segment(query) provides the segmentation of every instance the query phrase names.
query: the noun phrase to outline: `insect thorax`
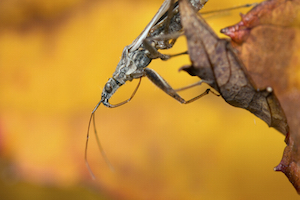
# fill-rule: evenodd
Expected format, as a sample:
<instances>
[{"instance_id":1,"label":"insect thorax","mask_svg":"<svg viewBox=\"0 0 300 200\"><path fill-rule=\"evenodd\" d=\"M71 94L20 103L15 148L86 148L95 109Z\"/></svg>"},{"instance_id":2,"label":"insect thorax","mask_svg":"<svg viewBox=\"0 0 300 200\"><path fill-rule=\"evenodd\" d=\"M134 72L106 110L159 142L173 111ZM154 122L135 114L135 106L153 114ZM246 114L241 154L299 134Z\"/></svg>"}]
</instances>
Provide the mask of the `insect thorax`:
<instances>
[{"instance_id":1,"label":"insect thorax","mask_svg":"<svg viewBox=\"0 0 300 200\"><path fill-rule=\"evenodd\" d=\"M131 52L130 51L127 46L123 49L123 53L120 61L117 66L115 71L113 74L113 78L120 82L122 84L129 80L130 81L136 78L140 78L140 77L144 76L144 68L148 66L152 59L149 58L146 54L146 50L142 49L141 48Z\"/></svg>"}]
</instances>

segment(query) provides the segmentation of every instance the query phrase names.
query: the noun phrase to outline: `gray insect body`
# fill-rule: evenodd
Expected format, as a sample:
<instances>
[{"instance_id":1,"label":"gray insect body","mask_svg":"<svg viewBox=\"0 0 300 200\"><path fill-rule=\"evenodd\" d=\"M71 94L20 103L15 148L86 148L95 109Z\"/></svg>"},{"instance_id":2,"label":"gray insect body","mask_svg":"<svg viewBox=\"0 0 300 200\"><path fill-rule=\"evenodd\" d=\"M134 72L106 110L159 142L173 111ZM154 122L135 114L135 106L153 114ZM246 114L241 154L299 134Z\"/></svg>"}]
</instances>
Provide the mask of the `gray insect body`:
<instances>
[{"instance_id":1,"label":"gray insect body","mask_svg":"<svg viewBox=\"0 0 300 200\"><path fill-rule=\"evenodd\" d=\"M128 46L126 46L123 51L123 53L120 62L119 62L115 71L113 74L112 78L109 79L104 88L102 92L101 100L105 106L109 107L113 107L112 106L108 101L118 88L123 85L127 81L131 81L134 79L140 78L144 76L145 76L144 68L148 66L152 59L147 56L145 48L141 50L139 49L132 52L128 51Z\"/></svg>"},{"instance_id":2,"label":"gray insect body","mask_svg":"<svg viewBox=\"0 0 300 200\"><path fill-rule=\"evenodd\" d=\"M134 40L132 44L125 47L123 51L121 59L117 66L112 78L109 79L102 92L101 100L93 111L93 113L102 102L107 107L115 107L123 104L129 101L129 100L116 105L110 105L109 100L117 90L117 89L128 81L146 76L156 85L168 94L183 103L186 102L176 94L175 98L173 93L176 93L160 75L150 69L145 70L153 58L154 59L159 58L163 60L168 60L171 56L162 54L157 51L160 49L166 49L171 48L180 34L178 33L182 30L180 15L178 11L178 1L170 0L165 0L157 13L139 36ZM195 9L200 10L208 0L190 0Z\"/></svg>"},{"instance_id":3,"label":"gray insect body","mask_svg":"<svg viewBox=\"0 0 300 200\"><path fill-rule=\"evenodd\" d=\"M127 81L131 81L134 79L140 79L145 76L166 93L181 103L187 104L200 98L209 92L209 88L205 92L187 101L180 97L177 93L179 90L175 90L157 73L153 70L147 67L152 59L160 58L160 59L165 60L169 59L171 55L165 55L158 52L159 49L166 49L171 48L179 36L182 29L180 15L178 11L178 1L172 0L165 0L160 8L151 21L137 38L129 45L124 48L121 59L117 66L115 71L112 76L105 85L101 95L101 99L92 112L89 122L85 152L85 156L86 164L92 176L94 177L87 161L87 153L89 133L89 130L92 120L99 149L108 165L112 168L103 150L98 137L95 124L95 112L101 104L111 108L120 106L130 101L135 94L140 84L140 82L129 99L118 104L114 105L110 104L109 100L119 87L126 83ZM190 0L191 4L197 11L201 9L208 0ZM196 85L200 85L203 81L181 89L180 90L186 89ZM188 53L184 51L184 53L173 55L171 56L175 56Z\"/></svg>"}]
</instances>

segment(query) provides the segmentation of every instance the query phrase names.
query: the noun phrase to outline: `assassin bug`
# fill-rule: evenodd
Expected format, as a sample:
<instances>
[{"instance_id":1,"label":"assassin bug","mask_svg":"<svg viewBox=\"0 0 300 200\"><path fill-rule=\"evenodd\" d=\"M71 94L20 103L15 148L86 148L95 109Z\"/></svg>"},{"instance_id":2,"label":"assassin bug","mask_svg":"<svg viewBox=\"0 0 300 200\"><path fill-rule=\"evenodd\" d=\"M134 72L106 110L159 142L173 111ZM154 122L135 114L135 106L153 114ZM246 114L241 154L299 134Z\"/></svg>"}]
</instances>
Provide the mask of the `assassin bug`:
<instances>
[{"instance_id":1,"label":"assassin bug","mask_svg":"<svg viewBox=\"0 0 300 200\"><path fill-rule=\"evenodd\" d=\"M178 1L172 0L165 0L151 21L137 38L129 45L124 48L121 59L118 64L115 71L112 76L105 85L99 102L93 110L90 117L88 128L85 152L85 158L86 164L92 176L94 177L87 161L87 153L89 134L89 129L92 122L94 129L98 146L103 157L112 170L112 166L108 160L103 150L98 137L95 124L95 112L101 104L110 108L114 108L122 105L130 101L138 90L142 77L146 76L158 87L166 93L181 103L186 104L194 101L211 92L218 96L218 95L208 89L203 93L187 101L177 94L177 92L200 84L205 81L202 80L189 86L176 90L175 90L157 73L153 70L146 67L150 64L151 60L159 58L165 60L177 55L187 54L187 52L179 53L181 54L169 55L162 54L157 50L171 48L181 34L182 30L180 15L178 9L179 4ZM126 81L131 81L134 79L140 79L136 88L129 99L117 104L113 105L109 103L109 100L119 87L126 83ZM190 2L197 12L201 9L208 0L190 0Z\"/></svg>"},{"instance_id":2,"label":"assassin bug","mask_svg":"<svg viewBox=\"0 0 300 200\"><path fill-rule=\"evenodd\" d=\"M99 149L103 157L112 170L112 166L108 160L103 150L98 137L95 124L95 112L101 104L107 107L112 108L120 106L128 102L132 99L139 87L142 77L146 76L157 86L169 95L177 100L181 103L189 103L199 98L205 94L202 94L186 102L182 97L180 97L177 93L161 76L151 69L147 68L153 58L154 59L159 58L163 60L166 60L173 56L185 54L188 52L186 52L174 55L168 55L162 54L157 50L164 49L168 49L172 47L180 35L182 28L180 21L179 6L178 1L172 0L165 0L155 15L139 36L129 45L124 48L121 59L118 64L115 71L112 76L105 85L99 102L93 110L91 114L88 127L85 151L85 162L93 178L95 178L91 170L87 160L87 153L89 134L89 129L92 122L96 138ZM126 81L131 81L134 79L140 79L138 85L129 99L120 103L113 105L109 103L109 100L119 87L126 83ZM208 0L190 0L191 3L196 10L200 10ZM198 85L202 83L202 81L192 85ZM186 89L193 86L189 86L182 89ZM209 89L205 92L208 93Z\"/></svg>"}]
</instances>

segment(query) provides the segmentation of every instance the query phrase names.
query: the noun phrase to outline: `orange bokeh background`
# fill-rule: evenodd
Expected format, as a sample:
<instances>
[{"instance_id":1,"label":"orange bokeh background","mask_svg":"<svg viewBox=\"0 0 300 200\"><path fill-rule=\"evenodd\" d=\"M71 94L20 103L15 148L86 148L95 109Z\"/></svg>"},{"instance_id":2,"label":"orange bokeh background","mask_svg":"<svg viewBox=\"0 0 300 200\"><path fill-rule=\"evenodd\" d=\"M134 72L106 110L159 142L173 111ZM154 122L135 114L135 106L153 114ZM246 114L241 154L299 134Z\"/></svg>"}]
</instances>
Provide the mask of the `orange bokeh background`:
<instances>
[{"instance_id":1,"label":"orange bokeh background","mask_svg":"<svg viewBox=\"0 0 300 200\"><path fill-rule=\"evenodd\" d=\"M90 113L99 100L103 86L113 72L120 58L123 48L135 39L157 11L163 0L142 1L126 0L99 1L79 0L43 0L23 0L15 1L5 0L0 2L0 65L2 70L0 82L1 93L0 134L0 199L122 199L126 200L179 199L208 199L235 200L296 199L298 196L284 174L274 172L273 168L279 163L285 146L284 136L247 111L229 106L223 99L210 94L189 105L181 105L157 88L145 77L136 95L132 101L122 107L111 109L100 106L96 114L96 121L100 139L108 157L114 167L114 171L110 170L98 150L94 135L91 135L88 156L89 163L97 178L93 181L84 163L84 153L86 134ZM178 68L189 63L188 56L180 56L167 61L153 60L149 67L155 70L176 88L196 82L198 79L183 72L178 73ZM235 11L217 14L206 18L209 24L217 31L240 20L238 12L247 12L247 8ZM231 7L252 2L245 0L237 2L233 0L210 0L203 10L213 10ZM134 81L122 87L112 99L110 103L117 103L129 97L138 82ZM209 86L204 85L182 93L186 100L204 91ZM183 36L168 53L182 52L187 49Z\"/></svg>"}]
</instances>

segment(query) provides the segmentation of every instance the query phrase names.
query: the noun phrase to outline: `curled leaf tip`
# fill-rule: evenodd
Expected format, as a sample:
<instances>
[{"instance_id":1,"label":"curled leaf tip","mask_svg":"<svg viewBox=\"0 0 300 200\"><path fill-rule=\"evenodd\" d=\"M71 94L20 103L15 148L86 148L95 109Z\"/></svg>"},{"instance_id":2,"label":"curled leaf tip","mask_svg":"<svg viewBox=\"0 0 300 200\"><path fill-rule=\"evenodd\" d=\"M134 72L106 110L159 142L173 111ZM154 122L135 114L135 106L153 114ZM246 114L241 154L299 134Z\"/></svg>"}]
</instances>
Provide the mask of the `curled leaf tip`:
<instances>
[{"instance_id":1,"label":"curled leaf tip","mask_svg":"<svg viewBox=\"0 0 300 200\"><path fill-rule=\"evenodd\" d=\"M284 168L284 167L281 163L275 167L274 170L274 171L278 171L283 172Z\"/></svg>"}]
</instances>

